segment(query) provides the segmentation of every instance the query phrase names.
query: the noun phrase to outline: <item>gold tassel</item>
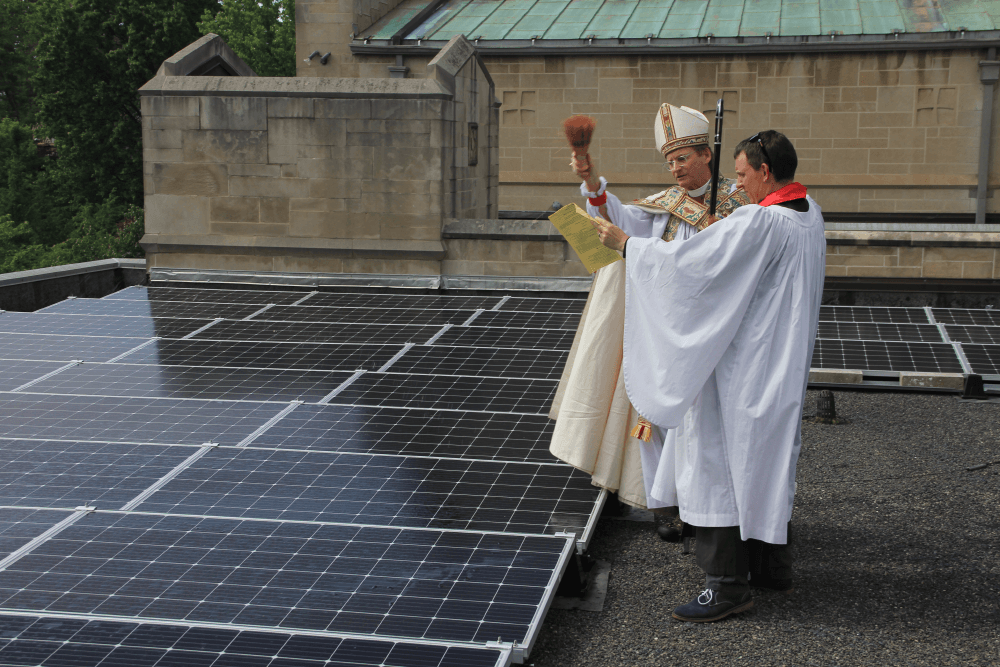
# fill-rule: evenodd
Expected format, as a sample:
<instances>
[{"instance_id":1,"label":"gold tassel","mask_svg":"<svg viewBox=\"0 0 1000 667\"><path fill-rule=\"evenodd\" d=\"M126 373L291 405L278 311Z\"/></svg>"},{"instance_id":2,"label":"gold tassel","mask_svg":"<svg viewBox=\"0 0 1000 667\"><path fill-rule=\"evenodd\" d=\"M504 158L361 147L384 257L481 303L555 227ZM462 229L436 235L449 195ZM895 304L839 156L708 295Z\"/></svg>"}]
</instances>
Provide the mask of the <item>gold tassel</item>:
<instances>
[{"instance_id":1,"label":"gold tassel","mask_svg":"<svg viewBox=\"0 0 1000 667\"><path fill-rule=\"evenodd\" d=\"M639 439L645 442L650 442L652 434L651 429L651 423L642 417L639 417L638 421L631 433L631 437Z\"/></svg>"}]
</instances>

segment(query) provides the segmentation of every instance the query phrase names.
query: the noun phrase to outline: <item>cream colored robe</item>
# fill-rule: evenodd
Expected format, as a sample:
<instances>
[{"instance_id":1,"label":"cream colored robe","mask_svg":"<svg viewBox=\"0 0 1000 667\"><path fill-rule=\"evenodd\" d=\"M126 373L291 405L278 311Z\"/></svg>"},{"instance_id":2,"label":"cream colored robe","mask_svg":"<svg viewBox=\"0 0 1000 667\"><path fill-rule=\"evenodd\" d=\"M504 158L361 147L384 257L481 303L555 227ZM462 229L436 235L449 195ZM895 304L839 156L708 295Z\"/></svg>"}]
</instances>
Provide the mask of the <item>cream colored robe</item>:
<instances>
[{"instance_id":1,"label":"cream colored robe","mask_svg":"<svg viewBox=\"0 0 1000 667\"><path fill-rule=\"evenodd\" d=\"M629 435L639 417L626 396L622 363L625 307L625 262L616 262L597 271L549 415L556 422L550 450L554 456L592 475L594 484L617 493L620 500L636 507L646 508L646 492L644 487L641 448L649 445ZM655 213L621 203L616 196L608 192L607 205L610 218L630 236L661 238L664 234L671 216L667 213ZM684 221L677 226L676 238L688 238L698 231ZM588 203L588 213L597 217L599 210Z\"/></svg>"}]
</instances>

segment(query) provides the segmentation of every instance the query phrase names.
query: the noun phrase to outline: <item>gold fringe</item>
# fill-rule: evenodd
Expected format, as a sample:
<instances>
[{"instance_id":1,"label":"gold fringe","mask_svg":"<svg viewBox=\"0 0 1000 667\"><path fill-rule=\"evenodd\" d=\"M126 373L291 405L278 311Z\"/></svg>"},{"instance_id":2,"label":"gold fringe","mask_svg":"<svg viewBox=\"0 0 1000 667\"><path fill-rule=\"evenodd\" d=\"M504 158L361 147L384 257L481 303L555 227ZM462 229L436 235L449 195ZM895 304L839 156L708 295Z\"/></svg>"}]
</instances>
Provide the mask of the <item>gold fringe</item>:
<instances>
[{"instance_id":1,"label":"gold fringe","mask_svg":"<svg viewBox=\"0 0 1000 667\"><path fill-rule=\"evenodd\" d=\"M652 434L651 429L651 423L642 417L639 417L638 421L631 433L631 437L639 439L645 442L650 442Z\"/></svg>"}]
</instances>

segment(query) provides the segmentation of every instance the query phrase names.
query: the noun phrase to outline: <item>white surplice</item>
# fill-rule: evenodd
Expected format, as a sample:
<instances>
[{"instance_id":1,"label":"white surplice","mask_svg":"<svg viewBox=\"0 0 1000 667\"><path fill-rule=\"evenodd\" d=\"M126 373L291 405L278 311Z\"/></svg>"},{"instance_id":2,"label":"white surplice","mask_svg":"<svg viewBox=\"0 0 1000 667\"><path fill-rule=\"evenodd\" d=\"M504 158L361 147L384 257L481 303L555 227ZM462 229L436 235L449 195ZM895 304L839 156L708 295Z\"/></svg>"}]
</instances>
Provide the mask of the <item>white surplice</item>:
<instances>
[{"instance_id":1,"label":"white surplice","mask_svg":"<svg viewBox=\"0 0 1000 667\"><path fill-rule=\"evenodd\" d=\"M678 505L682 521L698 526L740 526L743 539L755 539L783 545L794 499L795 469L800 447L800 422L823 288L826 243L820 207L809 197L809 211L802 214L781 206L745 206L689 239L667 243L655 239L635 238L628 240L626 266L626 304L623 369L627 394L634 408L654 425L663 445L650 492L659 505Z\"/></svg>"},{"instance_id":2,"label":"white surplice","mask_svg":"<svg viewBox=\"0 0 1000 667\"><path fill-rule=\"evenodd\" d=\"M597 271L579 327L549 417L556 420L550 451L558 458L590 474L595 485L617 492L620 500L638 507L661 507L648 496L653 468L646 462L659 455L660 445L655 432L653 443L647 443L627 436L637 421L638 415L626 397L622 361L622 345L624 333L624 263L616 262ZM610 220L632 237L658 239L664 234L671 215L667 213L652 213L630 205L625 205L612 193L608 191L606 203ZM678 224L675 240L689 238L699 232L691 224ZM600 216L599 208L588 203L587 210L591 216Z\"/></svg>"}]
</instances>

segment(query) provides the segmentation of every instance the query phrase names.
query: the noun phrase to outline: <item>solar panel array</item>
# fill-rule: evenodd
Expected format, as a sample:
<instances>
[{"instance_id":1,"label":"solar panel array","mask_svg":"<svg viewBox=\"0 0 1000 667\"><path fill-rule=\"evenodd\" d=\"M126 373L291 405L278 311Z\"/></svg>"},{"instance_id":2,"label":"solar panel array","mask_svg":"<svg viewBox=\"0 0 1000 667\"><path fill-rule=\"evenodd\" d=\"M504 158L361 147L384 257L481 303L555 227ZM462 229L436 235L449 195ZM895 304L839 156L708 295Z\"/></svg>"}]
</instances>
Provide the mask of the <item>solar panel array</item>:
<instances>
[{"instance_id":1,"label":"solar panel array","mask_svg":"<svg viewBox=\"0 0 1000 667\"><path fill-rule=\"evenodd\" d=\"M605 496L586 476L548 454L552 425L546 416L584 303L582 299L391 293L152 288L128 288L103 299L68 299L35 313L0 313L0 544L0 664L183 665L302 667L325 665L453 666L504 665L527 656L566 564L589 541Z\"/></svg>"}]
</instances>

